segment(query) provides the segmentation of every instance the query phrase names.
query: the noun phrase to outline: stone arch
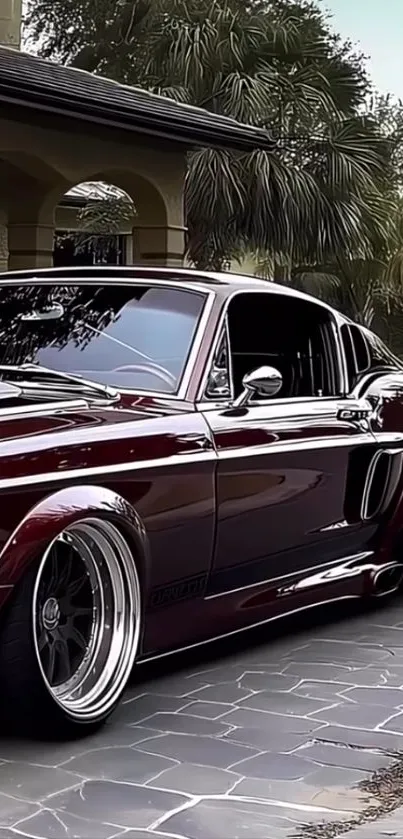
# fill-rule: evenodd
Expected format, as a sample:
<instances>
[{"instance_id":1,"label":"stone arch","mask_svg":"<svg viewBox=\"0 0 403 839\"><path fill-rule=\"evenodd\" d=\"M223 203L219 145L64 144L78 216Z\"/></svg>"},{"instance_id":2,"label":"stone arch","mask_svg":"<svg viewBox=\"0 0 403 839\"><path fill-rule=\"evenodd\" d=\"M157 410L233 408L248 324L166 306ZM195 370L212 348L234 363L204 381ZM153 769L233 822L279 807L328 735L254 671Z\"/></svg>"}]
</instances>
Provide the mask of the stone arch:
<instances>
[{"instance_id":1,"label":"stone arch","mask_svg":"<svg viewBox=\"0 0 403 839\"><path fill-rule=\"evenodd\" d=\"M106 169L86 170L80 179L69 183L66 188L59 185L47 195L45 204L48 209L57 205L68 190L83 183L94 182L105 182L114 186L127 193L133 201L140 224L156 224L166 226L168 222L168 208L164 197L157 184L153 183L151 179L130 171L111 168Z\"/></svg>"},{"instance_id":2,"label":"stone arch","mask_svg":"<svg viewBox=\"0 0 403 839\"><path fill-rule=\"evenodd\" d=\"M25 152L0 149L0 225L2 211L6 214L8 226L8 268L13 269L36 267L50 267L53 262L53 240L56 209L61 199L72 186L91 181L103 181L114 185L128 194L133 201L136 209L135 223L132 230L133 258L135 262L165 265L182 265L184 248L183 199L184 165L170 156L145 159L143 164L141 153L136 167L107 165L86 165L78 160L76 164L64 165L49 162Z\"/></svg>"},{"instance_id":3,"label":"stone arch","mask_svg":"<svg viewBox=\"0 0 403 839\"><path fill-rule=\"evenodd\" d=\"M87 169L82 171L80 179L70 183L68 189L83 183L105 182L118 188L127 194L132 199L136 212L135 220L132 231L132 261L142 264L151 263L161 265L181 265L183 261L184 245L184 233L182 195L174 191L170 193L168 189L162 189L157 179L147 172L147 176L140 175L137 171L109 167L100 169ZM67 190L51 190L46 199L48 212L59 204Z\"/></svg>"},{"instance_id":4,"label":"stone arch","mask_svg":"<svg viewBox=\"0 0 403 839\"><path fill-rule=\"evenodd\" d=\"M133 229L136 219L136 212L133 199L126 191L108 181L95 179L76 185L65 193L56 208L55 217L55 232L54 263L58 267L96 262L115 264L131 264L133 260ZM110 204L108 213L105 202ZM114 202L120 202L120 206Z\"/></svg>"}]
</instances>

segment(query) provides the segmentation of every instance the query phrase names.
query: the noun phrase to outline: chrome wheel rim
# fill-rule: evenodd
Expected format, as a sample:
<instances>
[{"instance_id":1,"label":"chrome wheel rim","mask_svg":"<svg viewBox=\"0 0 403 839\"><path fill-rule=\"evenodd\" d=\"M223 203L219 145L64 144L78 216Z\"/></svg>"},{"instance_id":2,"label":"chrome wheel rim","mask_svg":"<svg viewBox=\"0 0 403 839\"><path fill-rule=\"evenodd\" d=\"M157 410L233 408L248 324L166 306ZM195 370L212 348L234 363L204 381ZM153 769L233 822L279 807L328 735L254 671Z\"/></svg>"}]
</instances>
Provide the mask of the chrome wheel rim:
<instances>
[{"instance_id":1,"label":"chrome wheel rim","mask_svg":"<svg viewBox=\"0 0 403 839\"><path fill-rule=\"evenodd\" d=\"M60 533L48 547L40 564L33 595L33 633L36 656L45 685L55 701L74 721L89 722L102 718L112 709L125 686L135 659L139 640L141 607L139 581L133 557L127 543L118 529L111 522L95 519L85 519L73 524Z\"/></svg>"}]
</instances>

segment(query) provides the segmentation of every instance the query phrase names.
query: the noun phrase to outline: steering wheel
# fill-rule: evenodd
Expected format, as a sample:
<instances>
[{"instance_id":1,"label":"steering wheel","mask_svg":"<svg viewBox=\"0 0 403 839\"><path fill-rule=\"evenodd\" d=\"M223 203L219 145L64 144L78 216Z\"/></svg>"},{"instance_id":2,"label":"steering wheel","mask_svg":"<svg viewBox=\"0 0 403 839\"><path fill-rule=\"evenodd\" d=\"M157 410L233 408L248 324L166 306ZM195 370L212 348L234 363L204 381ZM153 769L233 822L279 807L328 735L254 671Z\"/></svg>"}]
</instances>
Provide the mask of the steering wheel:
<instances>
[{"instance_id":1,"label":"steering wheel","mask_svg":"<svg viewBox=\"0 0 403 839\"><path fill-rule=\"evenodd\" d=\"M111 373L122 373L131 372L150 373L159 378L171 387L175 388L177 383L175 378L169 371L157 364L151 362L146 364L134 364L124 365L114 369Z\"/></svg>"}]
</instances>

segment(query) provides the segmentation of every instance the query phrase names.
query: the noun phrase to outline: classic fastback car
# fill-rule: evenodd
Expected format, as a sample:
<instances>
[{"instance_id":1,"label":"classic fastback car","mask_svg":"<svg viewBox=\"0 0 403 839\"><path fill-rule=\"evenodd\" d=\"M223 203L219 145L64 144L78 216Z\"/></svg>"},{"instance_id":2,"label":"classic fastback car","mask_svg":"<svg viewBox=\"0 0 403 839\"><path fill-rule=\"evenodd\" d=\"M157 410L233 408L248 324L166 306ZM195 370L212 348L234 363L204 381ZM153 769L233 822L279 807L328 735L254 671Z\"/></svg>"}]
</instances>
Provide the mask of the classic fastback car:
<instances>
[{"instance_id":1,"label":"classic fastback car","mask_svg":"<svg viewBox=\"0 0 403 839\"><path fill-rule=\"evenodd\" d=\"M403 366L376 336L315 299L281 286L251 278L172 269L98 267L9 273L0 275L0 697L7 720L42 731L84 732L100 724L117 705L134 664L268 622L281 615L330 601L385 596L397 590L403 577L402 552Z\"/></svg>"}]
</instances>

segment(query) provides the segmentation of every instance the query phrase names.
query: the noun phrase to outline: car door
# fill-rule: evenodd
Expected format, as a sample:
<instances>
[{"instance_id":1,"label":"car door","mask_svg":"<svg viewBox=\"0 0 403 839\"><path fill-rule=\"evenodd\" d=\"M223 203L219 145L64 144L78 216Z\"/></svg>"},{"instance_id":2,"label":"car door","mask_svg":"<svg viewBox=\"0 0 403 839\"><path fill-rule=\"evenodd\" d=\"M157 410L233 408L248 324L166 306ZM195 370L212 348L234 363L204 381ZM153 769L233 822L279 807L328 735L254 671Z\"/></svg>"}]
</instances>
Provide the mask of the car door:
<instances>
[{"instance_id":1,"label":"car door","mask_svg":"<svg viewBox=\"0 0 403 839\"><path fill-rule=\"evenodd\" d=\"M308 569L324 568L341 563L346 557L364 561L370 552L370 540L375 528L370 522L362 522L354 505L361 492L359 481L366 468L362 455L368 460L374 452L374 437L367 424L356 417L343 416L344 364L335 321L329 308L289 293L243 291L234 293L223 311L221 329L206 378L203 383L199 405L211 430L218 456L217 477L217 531L215 552L209 585L209 596L223 595L247 586L256 586L285 578L302 579L311 573ZM275 398L252 399L241 407L233 406L233 400L239 393L239 373L270 360L275 368L282 364L285 379L288 344L298 369L291 385ZM297 349L296 334L311 350L307 354ZM309 323L316 326L309 336ZM349 509L349 496L355 501Z\"/></svg>"}]
</instances>

